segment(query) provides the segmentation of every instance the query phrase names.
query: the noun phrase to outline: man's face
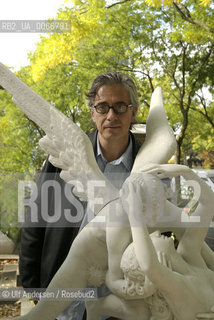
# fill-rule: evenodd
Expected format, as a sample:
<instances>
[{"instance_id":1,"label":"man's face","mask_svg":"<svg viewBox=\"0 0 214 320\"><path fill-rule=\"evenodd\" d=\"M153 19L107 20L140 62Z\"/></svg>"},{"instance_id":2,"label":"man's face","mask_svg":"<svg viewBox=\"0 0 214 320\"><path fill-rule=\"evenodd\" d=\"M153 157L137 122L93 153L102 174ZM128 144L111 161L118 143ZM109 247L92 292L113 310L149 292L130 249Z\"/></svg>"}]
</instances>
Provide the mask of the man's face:
<instances>
[{"instance_id":1,"label":"man's face","mask_svg":"<svg viewBox=\"0 0 214 320\"><path fill-rule=\"evenodd\" d=\"M129 135L129 131L130 125L134 118L136 114L137 108L133 107L134 108L128 108L127 112L120 114L116 114L113 109L109 109L108 114L101 114L97 113L95 109L90 109L91 114L94 122L95 123L99 133L99 139L103 139L108 141L115 140L127 139ZM104 102L110 106L112 106L116 103L122 102L128 105L131 103L129 94L127 90L123 86L119 84L110 84L108 85L103 85L98 91L94 101L95 106L99 104Z\"/></svg>"}]
</instances>

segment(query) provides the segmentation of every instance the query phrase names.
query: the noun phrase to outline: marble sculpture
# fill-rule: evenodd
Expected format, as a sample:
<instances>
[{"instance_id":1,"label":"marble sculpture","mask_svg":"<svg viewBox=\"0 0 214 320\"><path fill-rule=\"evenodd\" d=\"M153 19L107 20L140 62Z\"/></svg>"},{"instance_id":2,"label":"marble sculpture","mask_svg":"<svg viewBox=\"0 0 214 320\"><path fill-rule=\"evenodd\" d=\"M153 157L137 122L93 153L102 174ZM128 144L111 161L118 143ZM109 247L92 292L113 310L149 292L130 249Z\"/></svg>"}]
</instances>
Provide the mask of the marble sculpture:
<instances>
[{"instance_id":1,"label":"marble sculpture","mask_svg":"<svg viewBox=\"0 0 214 320\"><path fill-rule=\"evenodd\" d=\"M68 183L75 184L74 192L82 199L87 199L95 214L94 218L77 236L65 261L50 283L49 288L84 288L88 286L99 286L105 282L113 294L106 297L86 302L88 320L99 320L101 315L107 315L126 320L174 320L214 319L214 254L203 241L213 216L214 196L210 187L186 166L166 164L175 151L176 144L174 134L168 123L163 106L161 89L157 88L152 95L150 111L148 119L146 140L136 158L132 172L119 191L115 189L100 171L95 160L91 144L84 132L68 118L47 102L26 85L4 66L0 63L0 85L12 95L15 103L25 114L45 131L46 136L40 140L40 146L50 154L50 161L56 166L62 168L61 177ZM165 177L173 177L181 175L187 180L193 180L201 192L196 196L193 216L200 218L200 223L196 222L187 214L185 222L182 221L183 210L167 200L161 179ZM43 299L26 315L15 319L20 320L54 319L72 302L67 300L51 301ZM105 188L100 188L96 196L104 201L95 205L94 198L87 190L89 179L105 181ZM162 236L160 232L172 230L180 241L176 251L172 238ZM167 220L160 219L160 211ZM80 189L78 182L83 176ZM114 246L120 238L119 245ZM80 173L77 179L76 172Z\"/></svg>"}]
</instances>

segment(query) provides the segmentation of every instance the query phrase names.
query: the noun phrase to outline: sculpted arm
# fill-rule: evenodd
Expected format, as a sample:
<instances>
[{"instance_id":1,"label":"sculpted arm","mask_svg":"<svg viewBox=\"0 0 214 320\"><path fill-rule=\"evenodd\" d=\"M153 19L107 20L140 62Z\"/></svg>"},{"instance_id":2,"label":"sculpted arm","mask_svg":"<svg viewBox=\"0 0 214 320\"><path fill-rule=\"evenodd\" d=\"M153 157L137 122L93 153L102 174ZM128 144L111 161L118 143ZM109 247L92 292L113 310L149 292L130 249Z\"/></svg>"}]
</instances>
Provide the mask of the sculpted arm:
<instances>
[{"instance_id":1,"label":"sculpted arm","mask_svg":"<svg viewBox=\"0 0 214 320\"><path fill-rule=\"evenodd\" d=\"M128 201L123 202L123 206L129 203L129 207L126 209L130 223L131 229L135 252L139 265L142 270L155 285L158 283L158 287L161 278L161 282L166 282L168 274L171 274L171 270L169 270L160 264L157 255L156 251L150 238L148 230L144 219L140 220L140 215L142 215L142 206L143 208L142 200L140 196L142 194L146 191L147 184L141 183L141 184L135 181L128 181L123 188L123 197ZM145 213L149 215L151 212L147 212L147 208L146 207Z\"/></svg>"},{"instance_id":2,"label":"sculpted arm","mask_svg":"<svg viewBox=\"0 0 214 320\"><path fill-rule=\"evenodd\" d=\"M123 209L122 204L120 199L113 202L113 203L105 209L109 210L107 215L108 219L106 230L106 241L108 253L108 271L106 277L106 284L109 289L115 294L126 299L132 298L127 293L127 283L125 279L122 271L120 265L123 253L127 247L132 241L130 228L128 219L126 214Z\"/></svg>"},{"instance_id":3,"label":"sculpted arm","mask_svg":"<svg viewBox=\"0 0 214 320\"><path fill-rule=\"evenodd\" d=\"M108 214L109 219L107 224L106 233L106 240L108 252L108 271L106 277L106 285L114 294L127 300L141 299L152 294L154 291L154 287L149 280L144 278L143 272L139 270L139 265L138 265L135 257L132 257L132 255L124 254L124 253L128 246L129 248L132 241L130 226L127 215L122 205L121 199L117 200L119 201L112 203L115 205L111 208L111 212L112 212L114 216L111 220L111 214ZM133 277L139 277L137 281L133 281ZM132 274L131 280L129 273L133 273ZM117 216L117 219L114 217Z\"/></svg>"},{"instance_id":4,"label":"sculpted arm","mask_svg":"<svg viewBox=\"0 0 214 320\"><path fill-rule=\"evenodd\" d=\"M210 269L213 271L214 271L214 253L204 241L201 252L201 254L204 260L205 260L208 267Z\"/></svg>"},{"instance_id":5,"label":"sculpted arm","mask_svg":"<svg viewBox=\"0 0 214 320\"><path fill-rule=\"evenodd\" d=\"M108 271L106 277L106 285L114 294L124 298L131 298L127 294L127 284L122 271L120 267L121 258L126 248L131 242L131 237L130 228L122 226L123 227L108 227L106 230L106 237L108 252Z\"/></svg>"}]
</instances>

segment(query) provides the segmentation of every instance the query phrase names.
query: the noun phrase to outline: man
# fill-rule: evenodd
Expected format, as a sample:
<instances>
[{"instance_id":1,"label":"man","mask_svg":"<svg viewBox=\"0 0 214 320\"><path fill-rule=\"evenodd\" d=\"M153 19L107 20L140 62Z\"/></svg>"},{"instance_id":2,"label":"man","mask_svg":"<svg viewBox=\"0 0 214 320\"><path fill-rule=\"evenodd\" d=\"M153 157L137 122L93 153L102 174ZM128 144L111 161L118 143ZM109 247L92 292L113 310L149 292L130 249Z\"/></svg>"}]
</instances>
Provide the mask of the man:
<instances>
[{"instance_id":1,"label":"man","mask_svg":"<svg viewBox=\"0 0 214 320\"><path fill-rule=\"evenodd\" d=\"M139 105L136 88L134 83L128 76L115 72L109 72L100 75L95 79L87 96L89 106L92 119L95 124L97 129L88 135L93 145L96 160L101 170L111 181L116 187L120 188L124 180L132 169L133 163L140 146L135 140L130 131L131 124L134 120ZM81 222L74 219L74 223L66 220L62 215L63 210L69 209L71 213L71 217L75 217L86 208L86 204L79 202L77 198L73 196L72 204L67 198L64 191L65 183L59 176L61 170L55 167L47 160L44 166L38 182L38 196L36 202L40 216L42 209L42 185L48 181L52 181L57 182L61 187L57 195L53 187L48 194L48 214L53 216L56 212L60 213L60 220L56 223L52 223L40 222L40 224L27 221L22 231L22 237L20 255L20 273L22 280L23 288L46 288L53 277L65 259L72 243L78 232ZM75 311L67 312L70 316L63 315L62 319L73 319L77 320L78 315L73 314L78 311L78 307Z\"/></svg>"}]
</instances>

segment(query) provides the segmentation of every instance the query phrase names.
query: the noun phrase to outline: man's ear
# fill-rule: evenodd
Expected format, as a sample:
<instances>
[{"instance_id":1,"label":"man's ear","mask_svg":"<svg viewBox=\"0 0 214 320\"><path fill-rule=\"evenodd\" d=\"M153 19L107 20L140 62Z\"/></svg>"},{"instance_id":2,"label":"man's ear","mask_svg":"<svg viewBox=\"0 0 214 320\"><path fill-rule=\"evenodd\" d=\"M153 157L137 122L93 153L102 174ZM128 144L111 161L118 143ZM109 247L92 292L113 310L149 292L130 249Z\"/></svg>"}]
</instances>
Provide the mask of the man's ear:
<instances>
[{"instance_id":1,"label":"man's ear","mask_svg":"<svg viewBox=\"0 0 214 320\"><path fill-rule=\"evenodd\" d=\"M132 111L133 115L133 117L132 122L136 120L135 119L138 109L137 107L133 107Z\"/></svg>"},{"instance_id":2,"label":"man's ear","mask_svg":"<svg viewBox=\"0 0 214 320\"><path fill-rule=\"evenodd\" d=\"M94 119L94 109L92 108L89 109L90 112L92 121L95 122Z\"/></svg>"}]
</instances>

